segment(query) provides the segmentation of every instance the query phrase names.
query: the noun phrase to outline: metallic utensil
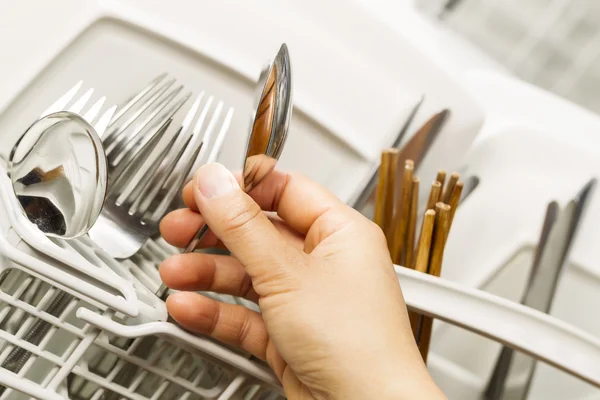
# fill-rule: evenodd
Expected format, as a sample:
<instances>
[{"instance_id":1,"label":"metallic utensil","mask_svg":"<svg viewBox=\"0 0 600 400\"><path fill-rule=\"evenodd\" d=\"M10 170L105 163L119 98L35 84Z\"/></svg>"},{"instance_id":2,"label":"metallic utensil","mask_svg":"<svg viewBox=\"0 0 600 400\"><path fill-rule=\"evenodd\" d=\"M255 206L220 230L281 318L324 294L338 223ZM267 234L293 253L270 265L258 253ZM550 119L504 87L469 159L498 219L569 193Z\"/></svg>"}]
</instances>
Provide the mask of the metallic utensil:
<instances>
[{"instance_id":1,"label":"metallic utensil","mask_svg":"<svg viewBox=\"0 0 600 400\"><path fill-rule=\"evenodd\" d=\"M25 215L33 223L47 236L71 239L85 234L96 221L101 211L107 191L107 162L99 136L90 122L94 122L104 101L96 103L86 116L82 117L76 113L82 109L89 98L83 98L81 103L75 104L67 111L60 111L46 115L34 122L19 139L11 151L9 162L9 172L14 192ZM105 127L111 114L105 114L101 127Z\"/></svg>"},{"instance_id":2,"label":"metallic utensil","mask_svg":"<svg viewBox=\"0 0 600 400\"><path fill-rule=\"evenodd\" d=\"M473 192L478 186L480 182L480 178L474 175L472 175L467 177L464 181L464 185L463 189L459 203L459 205L463 203Z\"/></svg>"},{"instance_id":3,"label":"metallic utensil","mask_svg":"<svg viewBox=\"0 0 600 400\"><path fill-rule=\"evenodd\" d=\"M442 6L438 13L438 19L443 20L450 14L456 10L463 1L464 0L447 0L445 4L443 5Z\"/></svg>"},{"instance_id":4,"label":"metallic utensil","mask_svg":"<svg viewBox=\"0 0 600 400\"><path fill-rule=\"evenodd\" d=\"M451 114L450 109L444 109L435 114L426 122L423 125L403 147L402 147L400 155L400 162L403 166L404 160L410 159L414 161L416 171L419 167L448 120Z\"/></svg>"},{"instance_id":5,"label":"metallic utensil","mask_svg":"<svg viewBox=\"0 0 600 400\"><path fill-rule=\"evenodd\" d=\"M248 192L257 186L273 169L283 149L286 140L292 112L292 87L290 59L286 44L282 45L272 64L262 71L257 88L260 90L256 110L248 139L243 171L242 189ZM183 251L187 253L194 251L200 241L208 231L208 227L205 223ZM160 292L163 293L165 289L161 287Z\"/></svg>"},{"instance_id":6,"label":"metallic utensil","mask_svg":"<svg viewBox=\"0 0 600 400\"><path fill-rule=\"evenodd\" d=\"M216 146L220 146L233 118L233 109L224 110L223 102L215 103L213 97L202 93L193 101L180 127L170 127L177 112L185 105L191 94L179 95L183 86L173 88L175 81L162 74L119 109L119 114L112 121L108 134L103 139L109 162L109 190L106 203L97 222L89 232L91 239L113 257L119 259L129 258L141 248L148 238L159 235L159 221L167 212L196 163L203 160L207 145L214 131L218 131Z\"/></svg>"},{"instance_id":7,"label":"metallic utensil","mask_svg":"<svg viewBox=\"0 0 600 400\"><path fill-rule=\"evenodd\" d=\"M503 397L507 379L509 375L515 353L513 349L507 347L503 347L489 382L484 393L483 399L488 400L498 400ZM555 225L559 214L559 206L555 201L548 204L539 240L536 249L533 263L521 302L523 304L538 271L543 252L546 248L550 233Z\"/></svg>"},{"instance_id":8,"label":"metallic utensil","mask_svg":"<svg viewBox=\"0 0 600 400\"><path fill-rule=\"evenodd\" d=\"M596 185L596 179L592 179L583 187L574 199L570 201L564 209L560 210L557 202L552 202L548 206L539 242L535 254L530 274L521 303L524 305L546 313L550 311L560 277L565 265L590 198ZM511 371L515 354L513 349L503 347L483 396L484 400L498 400L503 398L508 377ZM534 373L536 362L530 358L526 385L521 388L520 393L511 393L510 398L526 399Z\"/></svg>"},{"instance_id":9,"label":"metallic utensil","mask_svg":"<svg viewBox=\"0 0 600 400\"><path fill-rule=\"evenodd\" d=\"M13 148L10 159L10 172L15 192L28 218L48 236L65 238L72 238L85 234L100 211L106 191L107 165L99 137L103 134L115 112L116 107L109 108L99 117L105 98L98 99L81 118L78 114L85 108L93 93L93 88L87 91L73 102L74 97L81 87L81 81L45 111L40 119L29 128ZM2 363L1 368L18 373L32 354L21 347L14 347ZM21 339L38 346L53 325L39 318ZM56 296L45 311L52 316L60 317L74 297L58 290ZM0 387L0 395L5 391L6 387ZM32 209L36 202L39 209Z\"/></svg>"},{"instance_id":10,"label":"metallic utensil","mask_svg":"<svg viewBox=\"0 0 600 400\"><path fill-rule=\"evenodd\" d=\"M287 135L292 109L292 94L290 61L287 47L284 43L280 49L272 64L262 71L257 88L260 90L256 110L248 140L244 167L243 184L242 189L248 192L258 185L273 169L282 151ZM133 365L126 365L114 381L124 386L130 385L134 378L139 368ZM185 253L192 252L209 229L205 223L185 249ZM147 354L153 347L157 339L156 337L148 337L143 339L135 351L140 354ZM157 297L163 298L168 294L168 289L163 283L156 292ZM211 157L216 158L216 154Z\"/></svg>"},{"instance_id":11,"label":"metallic utensil","mask_svg":"<svg viewBox=\"0 0 600 400\"><path fill-rule=\"evenodd\" d=\"M423 160L443 128L451 113L447 108L431 116L428 121L424 124L421 127L401 149L398 161L398 169L397 176L401 176L405 161L410 159L414 161L414 167L416 172ZM357 209L370 218L375 198L375 191L368 194L367 201L364 206ZM397 186L398 192L401 188ZM366 192L362 197L367 195Z\"/></svg>"},{"instance_id":12,"label":"metallic utensil","mask_svg":"<svg viewBox=\"0 0 600 400\"><path fill-rule=\"evenodd\" d=\"M364 185L358 194L354 196L351 202L353 208L359 210L363 209L369 200L373 201L373 197L376 189L379 172L379 164L377 164L371 173L366 185ZM423 95L413 107L408 117L404 122L399 132L391 146L393 148L399 148L402 141L413 121L424 100L424 96Z\"/></svg>"}]
</instances>

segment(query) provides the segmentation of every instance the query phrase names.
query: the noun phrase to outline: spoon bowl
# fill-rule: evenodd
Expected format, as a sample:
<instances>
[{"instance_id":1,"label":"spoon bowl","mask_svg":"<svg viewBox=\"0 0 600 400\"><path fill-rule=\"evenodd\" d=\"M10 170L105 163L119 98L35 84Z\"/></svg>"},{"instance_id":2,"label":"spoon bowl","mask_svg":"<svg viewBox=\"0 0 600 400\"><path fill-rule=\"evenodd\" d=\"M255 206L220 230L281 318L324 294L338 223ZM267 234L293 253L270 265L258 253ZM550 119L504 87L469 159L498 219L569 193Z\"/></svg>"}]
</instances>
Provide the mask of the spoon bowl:
<instances>
[{"instance_id":1,"label":"spoon bowl","mask_svg":"<svg viewBox=\"0 0 600 400\"><path fill-rule=\"evenodd\" d=\"M97 219L103 206L107 191L107 164L101 140L93 126L75 112L60 111L41 118L34 122L19 139L11 151L9 162L9 172L14 192L25 215L34 224L47 236L71 239L85 234Z\"/></svg>"},{"instance_id":2,"label":"spoon bowl","mask_svg":"<svg viewBox=\"0 0 600 400\"><path fill-rule=\"evenodd\" d=\"M255 105L256 111L253 117L250 133L248 139L243 171L243 190L249 192L255 187L273 170L282 151L287 137L292 110L292 91L290 59L287 46L283 44L273 62L262 70L257 87L258 91Z\"/></svg>"}]
</instances>

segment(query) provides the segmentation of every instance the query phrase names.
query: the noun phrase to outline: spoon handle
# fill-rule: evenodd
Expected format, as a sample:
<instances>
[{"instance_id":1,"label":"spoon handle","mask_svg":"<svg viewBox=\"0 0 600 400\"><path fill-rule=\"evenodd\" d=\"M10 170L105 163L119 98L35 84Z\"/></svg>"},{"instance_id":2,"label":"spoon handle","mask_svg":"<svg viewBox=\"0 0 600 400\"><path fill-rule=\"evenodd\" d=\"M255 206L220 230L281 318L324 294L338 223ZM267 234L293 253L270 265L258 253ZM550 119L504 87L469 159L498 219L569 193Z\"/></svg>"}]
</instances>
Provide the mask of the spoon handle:
<instances>
[{"instance_id":1,"label":"spoon handle","mask_svg":"<svg viewBox=\"0 0 600 400\"><path fill-rule=\"evenodd\" d=\"M193 238L190 241L183 252L184 254L193 252L196 248L199 243L207 233L209 229L208 225L204 224L197 232ZM154 294L163 300L166 300L166 296L168 291L168 288L162 282L159 288Z\"/></svg>"},{"instance_id":2,"label":"spoon handle","mask_svg":"<svg viewBox=\"0 0 600 400\"><path fill-rule=\"evenodd\" d=\"M199 243L204 237L208 231L209 229L208 225L204 224L197 232L191 241L189 242L184 251L184 255L186 253L190 253L194 251Z\"/></svg>"}]
</instances>

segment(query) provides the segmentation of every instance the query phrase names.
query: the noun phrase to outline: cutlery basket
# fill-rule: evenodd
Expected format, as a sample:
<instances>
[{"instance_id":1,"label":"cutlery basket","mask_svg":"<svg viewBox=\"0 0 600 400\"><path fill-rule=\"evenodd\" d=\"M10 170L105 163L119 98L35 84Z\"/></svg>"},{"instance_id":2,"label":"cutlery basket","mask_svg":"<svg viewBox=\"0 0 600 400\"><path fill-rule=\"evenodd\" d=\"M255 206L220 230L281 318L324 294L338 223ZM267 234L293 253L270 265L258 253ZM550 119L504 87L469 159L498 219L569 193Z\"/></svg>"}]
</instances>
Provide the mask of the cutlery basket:
<instances>
[{"instance_id":1,"label":"cutlery basket","mask_svg":"<svg viewBox=\"0 0 600 400\"><path fill-rule=\"evenodd\" d=\"M169 248L151 241L132 261L119 263L100 250L87 238L67 242L47 238L18 220L23 217L10 194L10 184L2 167L0 182L0 364L0 399L111 399L278 399L281 393L277 380L267 368L235 352L209 340L192 335L166 321L167 315L164 304L146 286L157 280L157 263L164 258Z\"/></svg>"},{"instance_id":2,"label":"cutlery basket","mask_svg":"<svg viewBox=\"0 0 600 400\"><path fill-rule=\"evenodd\" d=\"M166 322L154 322L138 325L127 325L129 318L101 309L73 295L61 314L55 315L48 312L51 303L61 296L70 295L47 282L28 273L14 263L5 263L0 278L0 341L2 348L0 355L0 384L6 388L0 398L5 399L17 399L33 397L41 399L98 399L102 398L161 399L277 399L280 392L276 387L276 382L268 371L237 354L205 339L195 337ZM12 367L10 356L17 347L25 350L31 354L16 374L7 369ZM27 334L40 322L49 328L40 343L27 338ZM128 370L134 370L135 375L128 388L121 385L118 377ZM148 338L154 342L147 353L140 354L135 350Z\"/></svg>"}]
</instances>

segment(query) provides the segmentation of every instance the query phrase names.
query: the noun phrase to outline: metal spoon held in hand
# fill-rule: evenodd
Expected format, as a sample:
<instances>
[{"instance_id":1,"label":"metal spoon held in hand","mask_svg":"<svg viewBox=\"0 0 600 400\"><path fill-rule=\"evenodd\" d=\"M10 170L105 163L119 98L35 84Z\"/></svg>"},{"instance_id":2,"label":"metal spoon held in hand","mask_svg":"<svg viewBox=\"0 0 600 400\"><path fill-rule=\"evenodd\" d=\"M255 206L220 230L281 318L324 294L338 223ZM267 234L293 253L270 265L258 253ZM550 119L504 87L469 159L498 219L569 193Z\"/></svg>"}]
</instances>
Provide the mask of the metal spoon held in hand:
<instances>
[{"instance_id":1,"label":"metal spoon held in hand","mask_svg":"<svg viewBox=\"0 0 600 400\"><path fill-rule=\"evenodd\" d=\"M243 172L243 179L242 188L245 192L249 192L259 184L274 168L284 146L288 131L289 124L292 112L292 89L290 60L287 45L283 43L273 62L262 71L257 86L258 92L256 109L248 139ZM184 253L192 253L209 230L208 225L204 224L188 244ZM157 292L158 297L163 297L167 289L163 283Z\"/></svg>"},{"instance_id":2,"label":"metal spoon held in hand","mask_svg":"<svg viewBox=\"0 0 600 400\"><path fill-rule=\"evenodd\" d=\"M82 117L72 112L60 111L46 116L36 121L21 137L11 151L9 169L14 192L25 215L34 224L47 236L72 239L85 234L92 226L100 214L107 191L107 163L101 140L93 126Z\"/></svg>"},{"instance_id":3,"label":"metal spoon held in hand","mask_svg":"<svg viewBox=\"0 0 600 400\"><path fill-rule=\"evenodd\" d=\"M280 49L272 64L262 71L258 85L260 92L257 108L248 141L243 172L243 190L249 192L255 187L273 170L282 151L287 135L292 109L292 91L290 62L287 47L284 43ZM208 230L206 223L197 233L187 246L184 253L193 252Z\"/></svg>"}]
</instances>

